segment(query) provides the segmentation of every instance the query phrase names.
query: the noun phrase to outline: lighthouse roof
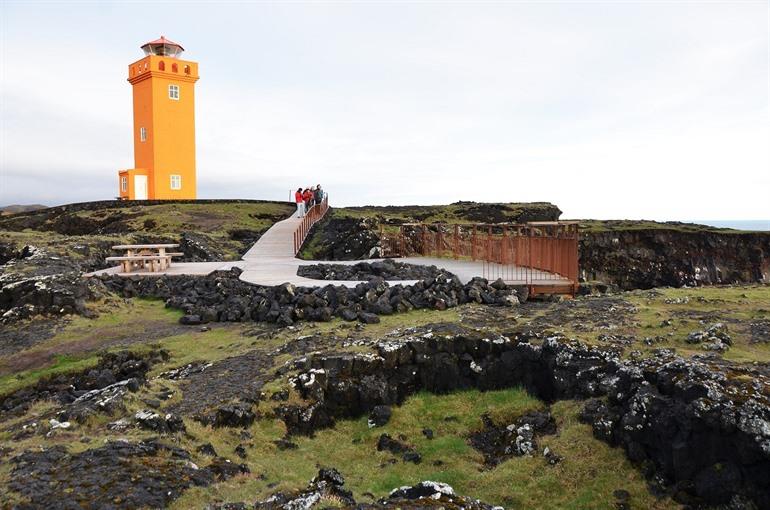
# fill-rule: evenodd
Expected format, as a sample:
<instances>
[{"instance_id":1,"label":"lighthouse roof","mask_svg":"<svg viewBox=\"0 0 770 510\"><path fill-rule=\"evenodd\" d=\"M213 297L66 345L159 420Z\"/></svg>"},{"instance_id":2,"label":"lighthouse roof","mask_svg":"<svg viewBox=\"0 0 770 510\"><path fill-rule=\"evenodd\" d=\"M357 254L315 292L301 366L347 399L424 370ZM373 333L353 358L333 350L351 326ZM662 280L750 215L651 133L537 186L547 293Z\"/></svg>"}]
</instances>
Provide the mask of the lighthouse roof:
<instances>
[{"instance_id":1,"label":"lighthouse roof","mask_svg":"<svg viewBox=\"0 0 770 510\"><path fill-rule=\"evenodd\" d=\"M159 39L145 43L140 47L144 51L146 55L156 55L176 57L185 50L181 45L168 39L162 35Z\"/></svg>"}]
</instances>

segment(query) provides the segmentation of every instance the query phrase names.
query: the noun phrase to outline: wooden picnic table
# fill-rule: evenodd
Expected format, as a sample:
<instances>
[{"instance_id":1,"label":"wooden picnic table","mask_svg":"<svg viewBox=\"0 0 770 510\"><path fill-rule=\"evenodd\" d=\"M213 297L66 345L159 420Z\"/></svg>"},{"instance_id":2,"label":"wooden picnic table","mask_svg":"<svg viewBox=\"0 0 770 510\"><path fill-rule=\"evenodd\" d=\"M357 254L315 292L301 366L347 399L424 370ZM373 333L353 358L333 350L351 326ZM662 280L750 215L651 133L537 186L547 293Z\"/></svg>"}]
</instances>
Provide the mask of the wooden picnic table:
<instances>
[{"instance_id":1,"label":"wooden picnic table","mask_svg":"<svg viewBox=\"0 0 770 510\"><path fill-rule=\"evenodd\" d=\"M167 250L179 247L179 244L139 244L135 245L119 245L111 247L115 250L124 250L126 255L115 257L107 257L107 261L121 262L121 273L129 273L137 269L152 272L158 272L167 270L170 266L172 257L185 255L183 253L173 252L167 252Z\"/></svg>"}]
</instances>

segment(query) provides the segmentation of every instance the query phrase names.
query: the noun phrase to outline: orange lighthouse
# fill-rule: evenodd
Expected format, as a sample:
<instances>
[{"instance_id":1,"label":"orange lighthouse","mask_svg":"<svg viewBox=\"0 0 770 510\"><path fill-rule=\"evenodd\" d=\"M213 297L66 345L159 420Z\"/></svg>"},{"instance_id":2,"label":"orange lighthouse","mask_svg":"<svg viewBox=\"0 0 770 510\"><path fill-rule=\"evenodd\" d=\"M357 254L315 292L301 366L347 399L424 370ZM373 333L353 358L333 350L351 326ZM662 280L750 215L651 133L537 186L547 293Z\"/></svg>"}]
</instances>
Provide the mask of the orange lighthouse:
<instances>
[{"instance_id":1,"label":"orange lighthouse","mask_svg":"<svg viewBox=\"0 0 770 510\"><path fill-rule=\"evenodd\" d=\"M119 170L119 195L121 199L141 200L146 199L196 199L195 129L194 116L194 86L199 77L197 63L180 59L179 55L184 51L182 46L162 37L143 45L144 57L128 66L128 80L133 88L133 107L134 169Z\"/></svg>"}]
</instances>

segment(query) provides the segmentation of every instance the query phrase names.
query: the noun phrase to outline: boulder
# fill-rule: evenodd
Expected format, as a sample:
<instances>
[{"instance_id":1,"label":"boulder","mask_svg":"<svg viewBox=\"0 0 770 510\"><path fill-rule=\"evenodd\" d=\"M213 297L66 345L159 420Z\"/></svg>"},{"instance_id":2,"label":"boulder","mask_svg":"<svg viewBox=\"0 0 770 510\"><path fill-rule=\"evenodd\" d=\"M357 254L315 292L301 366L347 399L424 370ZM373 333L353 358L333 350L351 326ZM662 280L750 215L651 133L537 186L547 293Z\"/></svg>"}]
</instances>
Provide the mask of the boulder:
<instances>
[{"instance_id":1,"label":"boulder","mask_svg":"<svg viewBox=\"0 0 770 510\"><path fill-rule=\"evenodd\" d=\"M142 428L162 434L185 431L185 426L183 420L179 417L169 413L161 415L152 411L140 410L135 413L134 417L137 424Z\"/></svg>"},{"instance_id":2,"label":"boulder","mask_svg":"<svg viewBox=\"0 0 770 510\"><path fill-rule=\"evenodd\" d=\"M180 324L185 325L199 325L203 323L203 320L201 316L196 314L186 315L182 316L179 320Z\"/></svg>"},{"instance_id":3,"label":"boulder","mask_svg":"<svg viewBox=\"0 0 770 510\"><path fill-rule=\"evenodd\" d=\"M370 428L383 426L388 423L392 414L391 406L381 405L376 405L369 414L368 425Z\"/></svg>"},{"instance_id":4,"label":"boulder","mask_svg":"<svg viewBox=\"0 0 770 510\"><path fill-rule=\"evenodd\" d=\"M252 405L244 403L226 405L222 406L216 410L212 423L213 427L248 427L252 425L256 418L256 414L251 409Z\"/></svg>"}]
</instances>

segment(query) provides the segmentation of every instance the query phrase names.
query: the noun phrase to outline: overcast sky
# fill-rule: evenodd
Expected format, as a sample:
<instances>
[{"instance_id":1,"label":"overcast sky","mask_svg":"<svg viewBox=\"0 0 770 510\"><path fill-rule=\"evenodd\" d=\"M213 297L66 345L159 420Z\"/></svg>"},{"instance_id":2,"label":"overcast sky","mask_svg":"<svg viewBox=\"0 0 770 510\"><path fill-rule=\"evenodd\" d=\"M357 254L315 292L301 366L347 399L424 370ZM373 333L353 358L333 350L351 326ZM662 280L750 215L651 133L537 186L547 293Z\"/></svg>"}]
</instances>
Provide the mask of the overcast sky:
<instances>
[{"instance_id":1,"label":"overcast sky","mask_svg":"<svg viewBox=\"0 0 770 510\"><path fill-rule=\"evenodd\" d=\"M112 198L117 194L116 170L133 167L131 86L126 81L127 65L143 56L138 46L163 34L186 47L183 57L200 63L200 80L196 86L197 160L200 198L286 199L289 189L322 182L335 205L450 203L459 200L492 201L552 201L570 218L729 219L770 219L770 5L767 0L752 2L398 2L323 3L179 2L1 2L2 41L0 78L2 85L0 204L41 202L47 205Z\"/></svg>"}]
</instances>

